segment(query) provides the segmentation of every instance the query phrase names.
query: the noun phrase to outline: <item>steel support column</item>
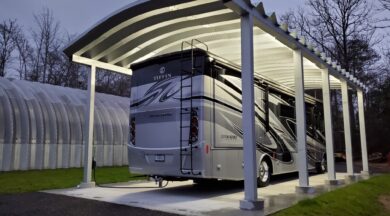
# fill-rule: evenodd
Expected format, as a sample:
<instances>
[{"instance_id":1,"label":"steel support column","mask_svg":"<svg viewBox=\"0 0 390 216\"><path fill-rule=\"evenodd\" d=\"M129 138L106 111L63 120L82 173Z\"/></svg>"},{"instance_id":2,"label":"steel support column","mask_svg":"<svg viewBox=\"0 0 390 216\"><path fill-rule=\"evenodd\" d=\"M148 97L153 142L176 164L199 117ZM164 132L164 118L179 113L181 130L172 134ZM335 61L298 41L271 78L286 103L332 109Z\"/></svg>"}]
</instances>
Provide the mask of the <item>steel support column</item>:
<instances>
[{"instance_id":1,"label":"steel support column","mask_svg":"<svg viewBox=\"0 0 390 216\"><path fill-rule=\"evenodd\" d=\"M324 119L325 125L326 147L327 162L328 178L329 181L333 181L336 180L335 167L334 153L333 132L332 118L331 111L330 90L330 85L329 74L328 69L322 69L322 85L323 101Z\"/></svg>"},{"instance_id":2,"label":"steel support column","mask_svg":"<svg viewBox=\"0 0 390 216\"><path fill-rule=\"evenodd\" d=\"M329 73L328 69L322 69L322 85L323 101L324 119L325 127L326 149L327 170L328 178L325 182L330 185L338 185L344 182L341 180L337 180L336 177L335 167L334 148L333 126L332 119L331 109L330 90L330 80Z\"/></svg>"},{"instance_id":3,"label":"steel support column","mask_svg":"<svg viewBox=\"0 0 390 216\"><path fill-rule=\"evenodd\" d=\"M366 136L365 123L364 104L363 93L361 90L357 90L358 102L358 103L359 123L361 148L362 158L362 163L363 167L362 174L368 175L369 174L368 159L367 147Z\"/></svg>"},{"instance_id":4,"label":"steel support column","mask_svg":"<svg viewBox=\"0 0 390 216\"><path fill-rule=\"evenodd\" d=\"M303 58L301 50L294 50L293 52L295 79L295 92L296 126L297 148L298 155L297 158L297 163L299 174L299 186L296 188L297 192L301 192L308 193L314 192L314 188L309 187L308 170L307 160L306 133L306 113L305 109L304 86L304 73Z\"/></svg>"},{"instance_id":5,"label":"steel support column","mask_svg":"<svg viewBox=\"0 0 390 216\"><path fill-rule=\"evenodd\" d=\"M344 128L345 144L346 157L347 169L347 173L350 177L354 175L353 166L353 156L352 149L351 132L350 113L349 108L350 104L349 103L348 86L346 81L344 80L340 80L341 82L342 99L343 115Z\"/></svg>"},{"instance_id":6,"label":"steel support column","mask_svg":"<svg viewBox=\"0 0 390 216\"><path fill-rule=\"evenodd\" d=\"M90 73L88 73L88 97L87 104L85 112L85 119L86 119L84 131L84 165L83 182L79 186L83 188L90 187L94 187L96 182L93 182L91 177L92 169L92 162L93 138L94 116L95 95L96 67L92 65Z\"/></svg>"},{"instance_id":7,"label":"steel support column","mask_svg":"<svg viewBox=\"0 0 390 216\"><path fill-rule=\"evenodd\" d=\"M242 106L243 112L242 116L244 151L243 149L244 167L244 189L245 195L244 200L240 200L240 208L246 210L254 210L263 208L263 202L258 200L257 187L257 173L255 135L254 96L254 75L253 32L253 18L248 14L241 15L241 44L242 66Z\"/></svg>"}]
</instances>

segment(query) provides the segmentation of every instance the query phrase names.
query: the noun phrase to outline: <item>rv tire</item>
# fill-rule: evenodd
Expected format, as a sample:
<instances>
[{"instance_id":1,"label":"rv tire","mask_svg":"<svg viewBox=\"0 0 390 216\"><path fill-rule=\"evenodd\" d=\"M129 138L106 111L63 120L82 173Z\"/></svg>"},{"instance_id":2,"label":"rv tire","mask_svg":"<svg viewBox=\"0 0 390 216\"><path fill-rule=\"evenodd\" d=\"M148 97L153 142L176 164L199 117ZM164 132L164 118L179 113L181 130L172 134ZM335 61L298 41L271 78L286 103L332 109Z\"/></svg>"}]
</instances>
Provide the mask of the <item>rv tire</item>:
<instances>
[{"instance_id":1,"label":"rv tire","mask_svg":"<svg viewBox=\"0 0 390 216\"><path fill-rule=\"evenodd\" d=\"M267 160L262 160L259 165L259 176L257 179L257 183L258 187L264 187L268 186L270 181L271 175L271 171L272 167L269 161Z\"/></svg>"},{"instance_id":2,"label":"rv tire","mask_svg":"<svg viewBox=\"0 0 390 216\"><path fill-rule=\"evenodd\" d=\"M315 165L316 173L318 174L322 174L326 172L327 172L327 168L326 155L324 154L320 162L317 162Z\"/></svg>"}]
</instances>

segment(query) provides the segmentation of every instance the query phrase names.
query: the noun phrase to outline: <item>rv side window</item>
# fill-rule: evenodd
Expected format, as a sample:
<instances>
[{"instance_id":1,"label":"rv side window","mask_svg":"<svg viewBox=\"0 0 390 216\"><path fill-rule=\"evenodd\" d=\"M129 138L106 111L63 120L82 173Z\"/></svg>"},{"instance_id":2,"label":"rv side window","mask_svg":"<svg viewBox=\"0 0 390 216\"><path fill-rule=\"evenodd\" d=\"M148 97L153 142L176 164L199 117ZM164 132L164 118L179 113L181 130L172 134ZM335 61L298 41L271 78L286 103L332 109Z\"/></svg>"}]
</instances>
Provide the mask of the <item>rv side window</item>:
<instances>
[{"instance_id":1,"label":"rv side window","mask_svg":"<svg viewBox=\"0 0 390 216\"><path fill-rule=\"evenodd\" d=\"M266 131L267 133L270 129L269 112L269 87L267 84L265 87L264 94L265 92L264 97L264 103L265 117L265 121Z\"/></svg>"},{"instance_id":2,"label":"rv side window","mask_svg":"<svg viewBox=\"0 0 390 216\"><path fill-rule=\"evenodd\" d=\"M307 127L308 131L307 132L313 135L316 129L315 119L314 108L315 107L308 107L306 111L306 117Z\"/></svg>"},{"instance_id":3,"label":"rv side window","mask_svg":"<svg viewBox=\"0 0 390 216\"><path fill-rule=\"evenodd\" d=\"M293 135L296 136L296 123L290 120L287 120L288 126Z\"/></svg>"},{"instance_id":4,"label":"rv side window","mask_svg":"<svg viewBox=\"0 0 390 216\"><path fill-rule=\"evenodd\" d=\"M227 74L226 73L226 69L225 68L221 68L221 67L216 66L214 67L214 71L213 78L214 78L222 82L224 82L225 78L224 80L223 75Z\"/></svg>"},{"instance_id":5,"label":"rv side window","mask_svg":"<svg viewBox=\"0 0 390 216\"><path fill-rule=\"evenodd\" d=\"M282 104L280 104L280 116L282 117L295 118L295 109L294 107Z\"/></svg>"}]
</instances>

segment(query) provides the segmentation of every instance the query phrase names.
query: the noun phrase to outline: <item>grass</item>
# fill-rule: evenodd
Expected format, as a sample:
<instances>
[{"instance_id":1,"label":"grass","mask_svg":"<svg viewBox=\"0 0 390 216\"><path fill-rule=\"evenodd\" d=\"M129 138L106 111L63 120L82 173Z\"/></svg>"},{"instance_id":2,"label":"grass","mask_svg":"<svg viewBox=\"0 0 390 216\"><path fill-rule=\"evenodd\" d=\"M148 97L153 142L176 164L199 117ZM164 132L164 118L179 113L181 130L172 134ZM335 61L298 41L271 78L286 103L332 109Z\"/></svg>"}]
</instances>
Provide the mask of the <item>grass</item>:
<instances>
[{"instance_id":1,"label":"grass","mask_svg":"<svg viewBox=\"0 0 390 216\"><path fill-rule=\"evenodd\" d=\"M384 206L378 201L378 197L382 195L390 195L390 174L385 174L387 175L375 176L368 180L359 182L331 192L323 194L315 198L303 200L291 207L274 214L274 216L296 215L317 216L325 215L328 216L333 215L331 216L366 215L390 215L390 212L385 210Z\"/></svg>"},{"instance_id":2,"label":"grass","mask_svg":"<svg viewBox=\"0 0 390 216\"><path fill-rule=\"evenodd\" d=\"M43 170L25 171L0 172L0 194L8 194L30 192L50 189L54 189L74 187L82 181L83 172L82 168L71 168L69 169ZM145 177L130 174L127 167L105 167L96 169L96 178L99 184L107 183L122 182L133 180L145 179Z\"/></svg>"},{"instance_id":3,"label":"grass","mask_svg":"<svg viewBox=\"0 0 390 216\"><path fill-rule=\"evenodd\" d=\"M359 182L319 196L315 198L302 200L297 204L289 208L274 214L274 216L295 215L317 216L326 215L338 216L359 215L390 215L390 212L386 211L382 204L378 202L378 197L382 195L390 195L390 174L385 175L375 176L368 180ZM82 181L83 170L80 168L73 168L71 169L43 170L31 171L0 172L0 194L8 194L30 192L50 189L54 189L74 187ZM96 172L96 178L100 184L106 183L123 182L133 180L145 179L145 177L130 174L127 167L107 167L103 168L98 168Z\"/></svg>"}]
</instances>

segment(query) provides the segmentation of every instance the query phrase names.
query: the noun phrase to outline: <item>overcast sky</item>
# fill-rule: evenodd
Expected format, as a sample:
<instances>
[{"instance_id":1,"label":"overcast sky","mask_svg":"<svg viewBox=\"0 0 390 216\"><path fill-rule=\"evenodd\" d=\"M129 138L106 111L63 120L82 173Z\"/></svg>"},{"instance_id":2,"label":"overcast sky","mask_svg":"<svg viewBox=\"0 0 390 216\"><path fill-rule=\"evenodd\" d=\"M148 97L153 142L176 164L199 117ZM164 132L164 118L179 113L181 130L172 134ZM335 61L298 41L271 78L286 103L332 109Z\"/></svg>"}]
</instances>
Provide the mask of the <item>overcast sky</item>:
<instances>
[{"instance_id":1,"label":"overcast sky","mask_svg":"<svg viewBox=\"0 0 390 216\"><path fill-rule=\"evenodd\" d=\"M39 13L43 7L47 7L53 11L55 17L60 23L63 29L66 29L71 35L76 34L80 34L108 15L132 2L134 0L113 0L109 1L105 0L0 0L0 21L6 19L17 19L19 24L23 26L27 30L34 26L33 15ZM263 0L267 14L274 11L279 14L283 13L291 8L294 8L298 5L303 5L305 0Z\"/></svg>"}]
</instances>

